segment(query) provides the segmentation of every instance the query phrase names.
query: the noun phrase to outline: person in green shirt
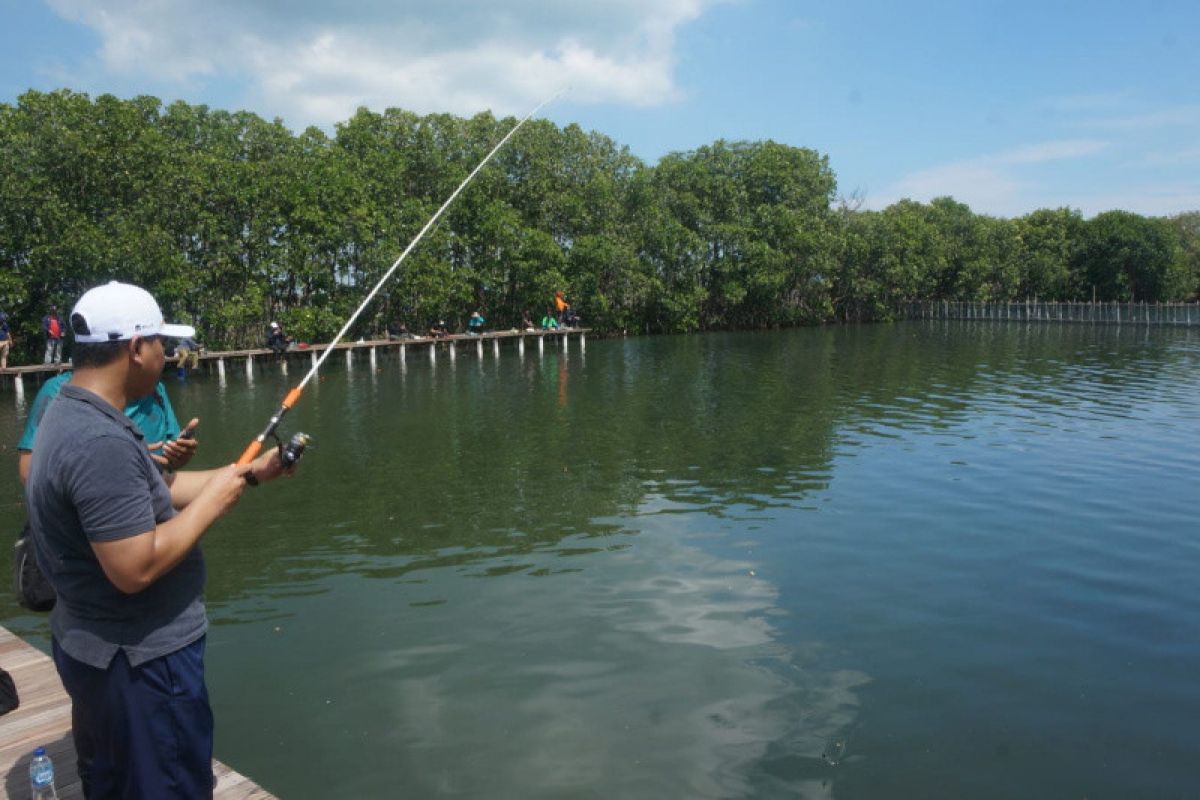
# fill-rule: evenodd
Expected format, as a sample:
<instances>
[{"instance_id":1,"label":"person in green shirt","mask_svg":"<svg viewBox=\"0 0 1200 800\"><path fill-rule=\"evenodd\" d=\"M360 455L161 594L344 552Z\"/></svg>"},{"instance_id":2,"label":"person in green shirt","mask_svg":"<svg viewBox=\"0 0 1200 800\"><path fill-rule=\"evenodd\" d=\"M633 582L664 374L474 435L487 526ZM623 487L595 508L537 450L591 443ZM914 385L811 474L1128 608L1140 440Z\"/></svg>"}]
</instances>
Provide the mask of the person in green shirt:
<instances>
[{"instance_id":1,"label":"person in green shirt","mask_svg":"<svg viewBox=\"0 0 1200 800\"><path fill-rule=\"evenodd\" d=\"M164 386L160 380L152 394L130 403L123 412L136 424L150 444L151 456L163 469L179 470L190 461L196 450L196 441L193 437L180 438L181 429ZM35 398L22 436L17 446L19 457L18 469L22 484L26 481L38 426L50 404L73 375L72 371L65 371L44 383ZM194 430L200 420L193 418L188 425L189 430Z\"/></svg>"}]
</instances>

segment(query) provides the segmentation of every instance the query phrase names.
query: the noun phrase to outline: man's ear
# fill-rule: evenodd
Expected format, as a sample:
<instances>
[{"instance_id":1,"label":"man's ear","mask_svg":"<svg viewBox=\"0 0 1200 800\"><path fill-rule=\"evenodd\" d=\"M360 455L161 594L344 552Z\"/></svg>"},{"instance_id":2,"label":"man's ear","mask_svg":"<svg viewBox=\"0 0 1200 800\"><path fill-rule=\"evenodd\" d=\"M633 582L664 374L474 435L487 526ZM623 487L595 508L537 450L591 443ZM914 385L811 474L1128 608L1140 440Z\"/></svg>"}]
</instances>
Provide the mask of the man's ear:
<instances>
[{"instance_id":1,"label":"man's ear","mask_svg":"<svg viewBox=\"0 0 1200 800\"><path fill-rule=\"evenodd\" d=\"M129 343L129 354L136 360L140 360L143 356L143 349L147 342L146 337L134 336Z\"/></svg>"}]
</instances>

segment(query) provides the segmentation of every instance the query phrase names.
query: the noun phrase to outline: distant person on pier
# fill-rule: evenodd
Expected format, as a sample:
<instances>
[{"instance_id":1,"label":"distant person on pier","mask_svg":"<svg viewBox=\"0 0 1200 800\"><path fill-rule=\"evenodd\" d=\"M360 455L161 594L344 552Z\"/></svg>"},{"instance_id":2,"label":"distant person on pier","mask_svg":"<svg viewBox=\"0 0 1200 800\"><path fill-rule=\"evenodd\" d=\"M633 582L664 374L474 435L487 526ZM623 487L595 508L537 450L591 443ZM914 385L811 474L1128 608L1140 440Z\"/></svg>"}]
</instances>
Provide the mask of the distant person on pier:
<instances>
[{"instance_id":1,"label":"distant person on pier","mask_svg":"<svg viewBox=\"0 0 1200 800\"><path fill-rule=\"evenodd\" d=\"M531 318L529 310L525 309L522 313L521 327L525 332L535 331L536 328Z\"/></svg>"},{"instance_id":2,"label":"distant person on pier","mask_svg":"<svg viewBox=\"0 0 1200 800\"><path fill-rule=\"evenodd\" d=\"M474 311L470 316L468 323L468 333L472 335L478 335L482 333L486 320L479 311Z\"/></svg>"},{"instance_id":3,"label":"distant person on pier","mask_svg":"<svg viewBox=\"0 0 1200 800\"><path fill-rule=\"evenodd\" d=\"M547 307L545 314L541 320L541 330L555 330L559 328L559 324L554 314L553 309Z\"/></svg>"},{"instance_id":4,"label":"distant person on pier","mask_svg":"<svg viewBox=\"0 0 1200 800\"><path fill-rule=\"evenodd\" d=\"M563 315L570 307L565 298L561 290L556 290L554 298L554 307L557 321L561 324L563 323Z\"/></svg>"},{"instance_id":5,"label":"distant person on pier","mask_svg":"<svg viewBox=\"0 0 1200 800\"><path fill-rule=\"evenodd\" d=\"M399 320L393 320L387 324L387 337L389 341L398 341L412 338L411 334L408 330L406 324Z\"/></svg>"},{"instance_id":6,"label":"distant person on pier","mask_svg":"<svg viewBox=\"0 0 1200 800\"><path fill-rule=\"evenodd\" d=\"M12 342L12 338L8 322L8 315L4 312L0 311L0 370L6 370L8 357Z\"/></svg>"},{"instance_id":7,"label":"distant person on pier","mask_svg":"<svg viewBox=\"0 0 1200 800\"><path fill-rule=\"evenodd\" d=\"M277 357L282 357L283 353L290 349L293 338L287 335L278 322L272 321L268 329L266 343L267 347L274 351Z\"/></svg>"},{"instance_id":8,"label":"distant person on pier","mask_svg":"<svg viewBox=\"0 0 1200 800\"><path fill-rule=\"evenodd\" d=\"M189 370L194 370L198 368L201 347L192 336L181 338L176 346L177 364L177 378L185 379Z\"/></svg>"},{"instance_id":9,"label":"distant person on pier","mask_svg":"<svg viewBox=\"0 0 1200 800\"><path fill-rule=\"evenodd\" d=\"M571 328L578 327L580 319L572 307L568 305L562 315L562 326Z\"/></svg>"},{"instance_id":10,"label":"distant person on pier","mask_svg":"<svg viewBox=\"0 0 1200 800\"><path fill-rule=\"evenodd\" d=\"M429 333L435 338L445 338L449 336L450 332L444 320L440 319L431 327Z\"/></svg>"},{"instance_id":11,"label":"distant person on pier","mask_svg":"<svg viewBox=\"0 0 1200 800\"><path fill-rule=\"evenodd\" d=\"M46 336L46 346L44 364L59 364L62 360L62 348L63 336L65 332L63 323L58 314L56 306L52 305L47 315L43 317L42 326Z\"/></svg>"}]
</instances>

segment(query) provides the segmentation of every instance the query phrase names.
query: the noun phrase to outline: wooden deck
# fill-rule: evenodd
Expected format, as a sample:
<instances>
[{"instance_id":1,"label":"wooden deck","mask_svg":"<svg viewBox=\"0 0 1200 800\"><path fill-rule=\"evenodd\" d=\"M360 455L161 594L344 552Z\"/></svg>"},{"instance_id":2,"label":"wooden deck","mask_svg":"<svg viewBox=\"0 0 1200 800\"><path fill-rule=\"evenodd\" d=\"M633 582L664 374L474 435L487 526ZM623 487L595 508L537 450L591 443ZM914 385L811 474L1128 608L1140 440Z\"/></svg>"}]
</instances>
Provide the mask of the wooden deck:
<instances>
[{"instance_id":1,"label":"wooden deck","mask_svg":"<svg viewBox=\"0 0 1200 800\"><path fill-rule=\"evenodd\" d=\"M0 666L11 674L17 687L20 703L18 709L0 717L0 774L4 780L1 795L11 798L29 797L29 766L33 750L38 746L44 746L54 763L58 796L62 800L83 797L76 771L75 755L71 734L71 704L50 658L4 628L0 626ZM214 760L213 768L217 778L215 797L221 800L271 800L274 796L243 775Z\"/></svg>"}]
</instances>

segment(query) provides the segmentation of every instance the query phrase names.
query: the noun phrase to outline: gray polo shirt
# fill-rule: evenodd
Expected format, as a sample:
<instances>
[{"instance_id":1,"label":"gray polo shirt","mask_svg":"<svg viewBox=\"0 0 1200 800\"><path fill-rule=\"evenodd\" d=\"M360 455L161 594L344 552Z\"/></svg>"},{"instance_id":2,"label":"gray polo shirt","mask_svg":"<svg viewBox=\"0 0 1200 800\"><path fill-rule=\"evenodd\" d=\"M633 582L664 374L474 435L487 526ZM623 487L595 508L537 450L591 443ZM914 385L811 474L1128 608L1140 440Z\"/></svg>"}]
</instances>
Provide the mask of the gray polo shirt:
<instances>
[{"instance_id":1,"label":"gray polo shirt","mask_svg":"<svg viewBox=\"0 0 1200 800\"><path fill-rule=\"evenodd\" d=\"M69 383L46 411L37 436L26 492L39 564L59 595L50 619L53 636L65 652L76 660L104 670L120 649L134 666L177 650L199 639L208 627L202 598L206 568L198 545L177 566L142 592L125 595L106 578L90 543L113 541L146 533L174 516L169 490L149 454L141 430L122 413L91 392Z\"/></svg>"}]
</instances>

